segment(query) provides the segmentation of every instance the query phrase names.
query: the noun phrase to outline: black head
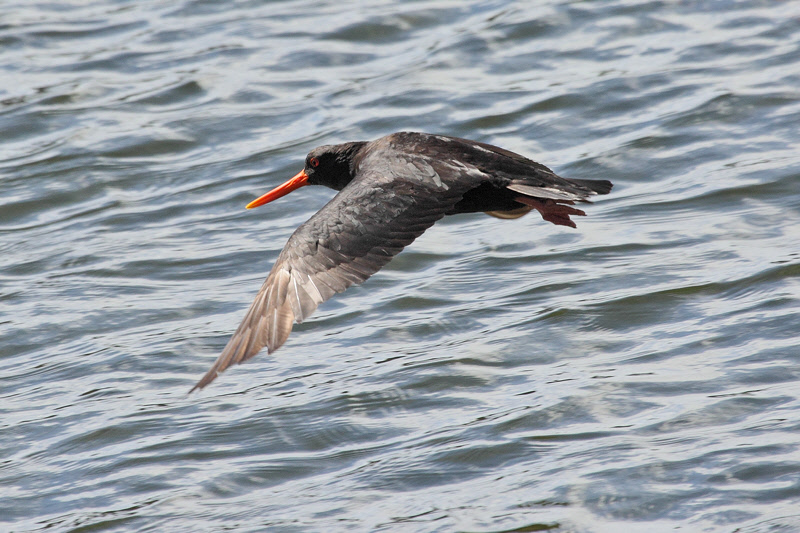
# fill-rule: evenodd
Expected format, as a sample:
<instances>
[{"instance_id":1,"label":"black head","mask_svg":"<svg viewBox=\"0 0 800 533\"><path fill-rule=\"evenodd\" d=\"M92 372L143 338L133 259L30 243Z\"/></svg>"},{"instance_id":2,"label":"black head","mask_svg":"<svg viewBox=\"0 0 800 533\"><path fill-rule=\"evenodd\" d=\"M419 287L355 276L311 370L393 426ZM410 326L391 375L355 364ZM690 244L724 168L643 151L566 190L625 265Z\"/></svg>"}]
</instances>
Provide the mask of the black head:
<instances>
[{"instance_id":1,"label":"black head","mask_svg":"<svg viewBox=\"0 0 800 533\"><path fill-rule=\"evenodd\" d=\"M317 185L323 185L336 190L340 190L352 180L355 174L356 155L365 143L361 142L352 142L336 145L328 145L315 148L306 156L304 172L308 177L308 184Z\"/></svg>"},{"instance_id":2,"label":"black head","mask_svg":"<svg viewBox=\"0 0 800 533\"><path fill-rule=\"evenodd\" d=\"M351 181L355 175L358 160L361 158L359 152L366 142L351 142L338 145L329 145L316 148L307 155L304 169L288 181L246 205L248 209L260 206L282 197L291 192L308 184L323 185L339 191Z\"/></svg>"}]
</instances>

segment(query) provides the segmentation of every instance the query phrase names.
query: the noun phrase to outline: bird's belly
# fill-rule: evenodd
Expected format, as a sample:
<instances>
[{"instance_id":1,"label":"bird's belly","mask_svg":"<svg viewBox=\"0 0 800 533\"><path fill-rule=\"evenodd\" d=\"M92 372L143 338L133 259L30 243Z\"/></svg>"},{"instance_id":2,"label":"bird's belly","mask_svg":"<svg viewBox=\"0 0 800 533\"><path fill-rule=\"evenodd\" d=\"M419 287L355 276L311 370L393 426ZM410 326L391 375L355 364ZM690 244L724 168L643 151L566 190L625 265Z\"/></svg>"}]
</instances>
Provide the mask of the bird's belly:
<instances>
[{"instance_id":1,"label":"bird's belly","mask_svg":"<svg viewBox=\"0 0 800 533\"><path fill-rule=\"evenodd\" d=\"M489 183L485 183L473 189L472 189L465 194L460 201L456 203L451 211L447 212L448 215L452 214L478 212L500 212L513 211L525 206L513 199L520 195L505 188L499 188Z\"/></svg>"}]
</instances>

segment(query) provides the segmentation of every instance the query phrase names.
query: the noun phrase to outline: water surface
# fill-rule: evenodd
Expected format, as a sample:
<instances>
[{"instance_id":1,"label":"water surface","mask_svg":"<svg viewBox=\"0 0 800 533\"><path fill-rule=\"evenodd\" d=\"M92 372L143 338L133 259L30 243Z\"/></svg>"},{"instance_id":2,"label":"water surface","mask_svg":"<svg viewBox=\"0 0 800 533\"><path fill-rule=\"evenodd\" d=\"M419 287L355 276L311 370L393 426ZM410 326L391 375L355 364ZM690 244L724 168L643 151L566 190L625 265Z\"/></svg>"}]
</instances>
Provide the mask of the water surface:
<instances>
[{"instance_id":1,"label":"water surface","mask_svg":"<svg viewBox=\"0 0 800 533\"><path fill-rule=\"evenodd\" d=\"M800 8L793 2L387 2L126 2L100 1L17 4L0 18L0 302L0 529L11 531L634 531L788 531L800 529L800 194ZM245 212L244 204L297 172L314 145L378 137L402 129L470 137L526 154L568 177L612 180L615 191L588 207L576 230L546 224L535 215L507 222L476 214L442 220L373 278L322 305L277 353L231 369L200 394L186 395L226 344L290 233L333 195L329 190L308 187L270 206Z\"/></svg>"}]
</instances>

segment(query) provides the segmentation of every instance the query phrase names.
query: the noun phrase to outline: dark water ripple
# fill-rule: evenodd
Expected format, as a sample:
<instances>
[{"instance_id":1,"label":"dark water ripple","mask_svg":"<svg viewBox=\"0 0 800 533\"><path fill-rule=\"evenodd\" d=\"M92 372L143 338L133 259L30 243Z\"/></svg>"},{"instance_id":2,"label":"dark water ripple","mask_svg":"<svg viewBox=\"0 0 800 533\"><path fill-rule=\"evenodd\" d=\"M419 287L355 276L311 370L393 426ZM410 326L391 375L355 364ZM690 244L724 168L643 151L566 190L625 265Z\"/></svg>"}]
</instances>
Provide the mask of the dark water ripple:
<instances>
[{"instance_id":1,"label":"dark water ripple","mask_svg":"<svg viewBox=\"0 0 800 533\"><path fill-rule=\"evenodd\" d=\"M800 528L800 341L800 154L800 12L793 2L664 3L660 2L397 2L118 2L102 1L15 5L0 20L0 186L0 529L11 531L674 531L792 531ZM577 231L549 226L531 216L509 222L472 214L442 221L370 281L326 303L279 351L231 370L201 394L185 395L221 350L291 231L330 198L330 191L307 189L257 213L241 209L248 200L295 173L306 151L319 144L376 137L402 129L438 132L484 140L533 156L568 177L612 179L615 192L589 208Z\"/></svg>"}]
</instances>

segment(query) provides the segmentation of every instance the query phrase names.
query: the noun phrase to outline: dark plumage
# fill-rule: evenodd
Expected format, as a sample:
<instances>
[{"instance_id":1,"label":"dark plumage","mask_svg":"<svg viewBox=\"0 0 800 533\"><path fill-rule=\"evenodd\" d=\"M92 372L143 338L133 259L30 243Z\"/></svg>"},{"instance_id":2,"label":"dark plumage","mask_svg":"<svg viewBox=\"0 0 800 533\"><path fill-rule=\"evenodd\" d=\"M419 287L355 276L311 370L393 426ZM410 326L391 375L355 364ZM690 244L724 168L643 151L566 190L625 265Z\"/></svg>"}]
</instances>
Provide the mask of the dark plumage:
<instances>
[{"instance_id":1,"label":"dark plumage","mask_svg":"<svg viewBox=\"0 0 800 533\"><path fill-rule=\"evenodd\" d=\"M265 345L270 353L280 347L288 337L295 321L300 323L324 301L354 284L362 283L438 220L447 215L482 211L500 218L517 218L536 208L544 219L558 225L576 226L569 216L586 214L572 206L576 202L587 202L592 195L609 193L613 184L604 180L572 180L559 177L547 167L518 154L487 144L459 138L401 131L370 142L355 142L315 148L306 157L305 168L287 183L249 204L248 208L264 204L307 184L325 185L340 192L291 236L242 322L213 366L192 390L205 387L228 367L255 356Z\"/></svg>"}]
</instances>

